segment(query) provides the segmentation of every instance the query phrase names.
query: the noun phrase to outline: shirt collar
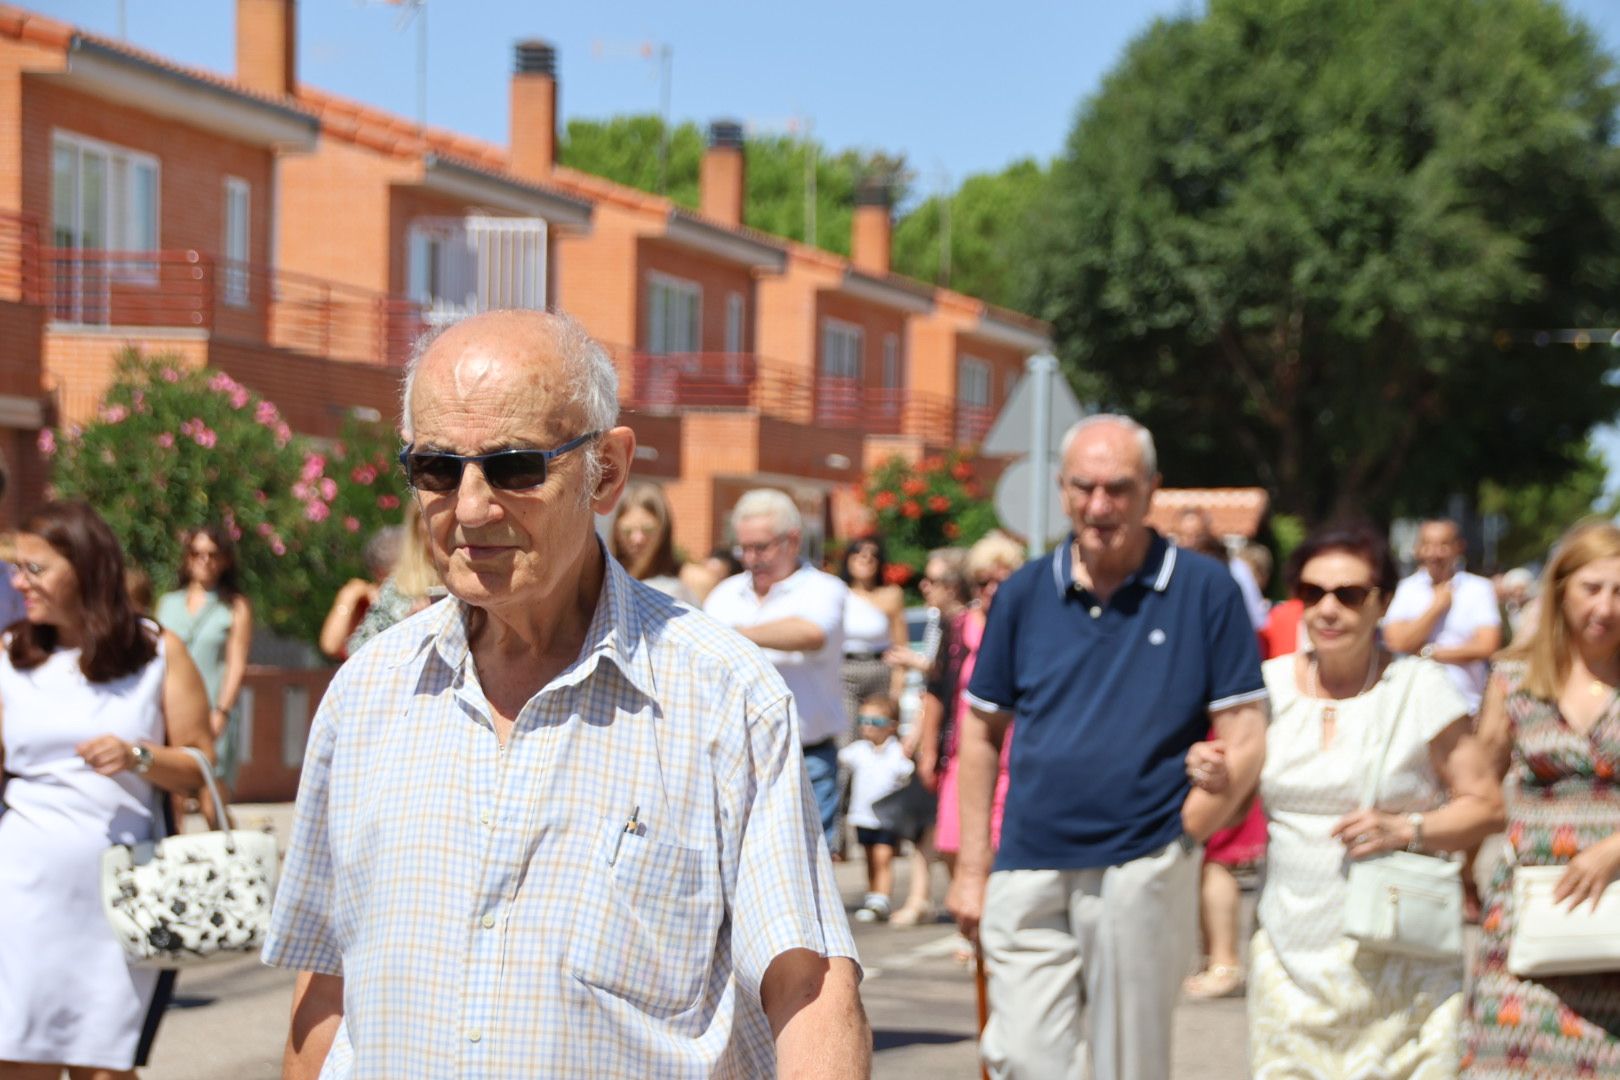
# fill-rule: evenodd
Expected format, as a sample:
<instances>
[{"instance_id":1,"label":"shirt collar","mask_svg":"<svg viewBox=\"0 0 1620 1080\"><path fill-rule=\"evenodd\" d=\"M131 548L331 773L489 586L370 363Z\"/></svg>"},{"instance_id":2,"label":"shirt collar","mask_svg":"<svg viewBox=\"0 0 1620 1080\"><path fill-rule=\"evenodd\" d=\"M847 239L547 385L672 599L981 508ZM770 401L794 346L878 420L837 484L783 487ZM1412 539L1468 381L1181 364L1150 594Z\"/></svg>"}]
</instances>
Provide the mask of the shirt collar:
<instances>
[{"instance_id":1,"label":"shirt collar","mask_svg":"<svg viewBox=\"0 0 1620 1080\"><path fill-rule=\"evenodd\" d=\"M1150 542L1143 562L1122 584L1137 583L1146 588L1162 593L1167 589L1175 568L1178 549L1155 530L1149 528ZM1051 563L1054 583L1060 597L1066 596L1075 586L1073 573L1072 558L1076 535L1071 532L1063 543L1053 550Z\"/></svg>"},{"instance_id":2,"label":"shirt collar","mask_svg":"<svg viewBox=\"0 0 1620 1080\"><path fill-rule=\"evenodd\" d=\"M653 698L653 673L641 607L636 603L635 590L639 587L622 567L603 548L604 570L603 583L577 659L555 680L561 684L577 683L593 673L598 663L604 659L614 664L639 693ZM430 641L441 660L451 669L459 671L469 658L470 644L467 635L467 621L472 612L471 606L452 596L439 606L444 609Z\"/></svg>"},{"instance_id":3,"label":"shirt collar","mask_svg":"<svg viewBox=\"0 0 1620 1080\"><path fill-rule=\"evenodd\" d=\"M754 596L761 604L774 593L791 591L804 577L805 573L810 567L810 563L801 560L790 574L770 586L764 595L759 595L754 588L752 572L747 572L742 575L747 593Z\"/></svg>"}]
</instances>

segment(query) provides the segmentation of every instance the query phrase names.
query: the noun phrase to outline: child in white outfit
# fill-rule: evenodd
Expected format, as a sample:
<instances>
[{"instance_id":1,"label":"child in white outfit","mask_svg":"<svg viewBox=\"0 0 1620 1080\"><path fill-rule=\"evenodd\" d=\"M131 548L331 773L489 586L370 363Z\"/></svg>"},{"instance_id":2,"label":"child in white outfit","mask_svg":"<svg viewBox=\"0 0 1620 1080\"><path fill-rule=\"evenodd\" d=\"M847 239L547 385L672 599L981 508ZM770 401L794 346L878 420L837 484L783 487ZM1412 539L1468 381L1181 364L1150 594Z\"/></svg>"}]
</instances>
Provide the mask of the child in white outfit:
<instances>
[{"instance_id":1,"label":"child in white outfit","mask_svg":"<svg viewBox=\"0 0 1620 1080\"><path fill-rule=\"evenodd\" d=\"M861 702L858 718L859 739L840 749L839 762L851 772L851 788L847 820L856 827L857 840L865 849L868 877L868 891L862 908L854 914L858 922L886 921L891 911L892 863L899 839L891 830L883 829L872 805L905 785L915 768L896 736L897 706L886 694L870 695Z\"/></svg>"}]
</instances>

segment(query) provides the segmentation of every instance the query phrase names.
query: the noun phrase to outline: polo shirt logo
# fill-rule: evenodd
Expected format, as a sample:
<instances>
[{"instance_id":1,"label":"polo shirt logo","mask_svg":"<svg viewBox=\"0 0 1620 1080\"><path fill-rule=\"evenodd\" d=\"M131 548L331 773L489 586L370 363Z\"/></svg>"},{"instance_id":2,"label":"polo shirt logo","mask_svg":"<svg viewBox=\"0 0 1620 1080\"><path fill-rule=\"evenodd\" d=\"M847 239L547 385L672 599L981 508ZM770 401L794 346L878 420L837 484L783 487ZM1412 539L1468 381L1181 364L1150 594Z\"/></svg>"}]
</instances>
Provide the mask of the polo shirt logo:
<instances>
[{"instance_id":1,"label":"polo shirt logo","mask_svg":"<svg viewBox=\"0 0 1620 1080\"><path fill-rule=\"evenodd\" d=\"M1148 637L1149 643L1156 646L1164 643L1166 639L1166 635L1162 629L1156 628L1150 632Z\"/></svg>"}]
</instances>

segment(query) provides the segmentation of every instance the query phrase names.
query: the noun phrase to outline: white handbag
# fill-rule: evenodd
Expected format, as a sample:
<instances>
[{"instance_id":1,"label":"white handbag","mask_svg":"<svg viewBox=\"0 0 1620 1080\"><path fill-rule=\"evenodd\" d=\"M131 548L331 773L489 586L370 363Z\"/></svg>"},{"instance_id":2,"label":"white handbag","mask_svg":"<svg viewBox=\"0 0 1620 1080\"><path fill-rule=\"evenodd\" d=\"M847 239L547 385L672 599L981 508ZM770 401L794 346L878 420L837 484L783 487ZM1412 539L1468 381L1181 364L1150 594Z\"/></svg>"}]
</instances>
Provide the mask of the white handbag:
<instances>
[{"instance_id":1,"label":"white handbag","mask_svg":"<svg viewBox=\"0 0 1620 1080\"><path fill-rule=\"evenodd\" d=\"M109 847L101 857L101 893L105 914L131 965L180 969L258 952L267 932L278 866L276 838L268 832L235 829L206 757L194 748L184 747L199 762L222 829Z\"/></svg>"},{"instance_id":2,"label":"white handbag","mask_svg":"<svg viewBox=\"0 0 1620 1080\"><path fill-rule=\"evenodd\" d=\"M1463 954L1463 891L1459 865L1449 859L1399 850L1350 863L1344 932L1363 947L1387 953L1437 960L1460 960ZM1390 729L1374 770L1367 775L1361 806L1376 808L1377 790L1418 670L1414 664L1390 723Z\"/></svg>"},{"instance_id":3,"label":"white handbag","mask_svg":"<svg viewBox=\"0 0 1620 1080\"><path fill-rule=\"evenodd\" d=\"M1586 901L1571 912L1567 899L1560 903L1553 902L1553 890L1566 871L1566 865L1515 867L1511 881L1514 925L1506 963L1509 972L1520 977L1537 977L1587 974L1620 970L1620 883L1610 883L1602 893L1595 909Z\"/></svg>"}]
</instances>

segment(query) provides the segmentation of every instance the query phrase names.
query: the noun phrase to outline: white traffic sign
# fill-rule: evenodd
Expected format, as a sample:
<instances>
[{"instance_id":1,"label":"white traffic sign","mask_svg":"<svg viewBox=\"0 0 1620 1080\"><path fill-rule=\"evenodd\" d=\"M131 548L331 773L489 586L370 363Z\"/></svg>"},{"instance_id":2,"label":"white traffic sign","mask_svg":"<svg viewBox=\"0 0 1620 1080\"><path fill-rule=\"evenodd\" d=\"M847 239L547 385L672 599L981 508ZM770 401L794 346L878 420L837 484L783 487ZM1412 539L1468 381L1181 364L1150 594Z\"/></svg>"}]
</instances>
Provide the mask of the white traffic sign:
<instances>
[{"instance_id":1,"label":"white traffic sign","mask_svg":"<svg viewBox=\"0 0 1620 1080\"><path fill-rule=\"evenodd\" d=\"M1038 376L1032 368L1021 376L980 446L980 454L992 456L1022 456L1034 453L1033 439L1037 426L1035 416ZM1053 359L1049 388L1049 451L1055 454L1063 434L1086 413Z\"/></svg>"},{"instance_id":2,"label":"white traffic sign","mask_svg":"<svg viewBox=\"0 0 1620 1080\"><path fill-rule=\"evenodd\" d=\"M998 480L993 495L993 503L999 519L1006 528L1024 537L1032 551L1043 551L1066 535L1072 525L1062 511L1057 481L1057 462L1054 456L1048 460L1047 476L1036 482L1033 464L1029 458L1022 458L1009 465ZM1028 535L1031 529L1033 492L1038 489L1045 491L1046 511L1040 520L1045 526L1046 536L1037 538Z\"/></svg>"}]
</instances>

